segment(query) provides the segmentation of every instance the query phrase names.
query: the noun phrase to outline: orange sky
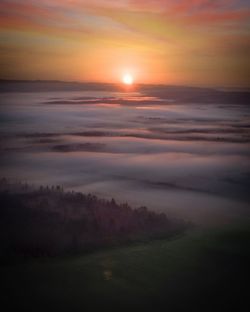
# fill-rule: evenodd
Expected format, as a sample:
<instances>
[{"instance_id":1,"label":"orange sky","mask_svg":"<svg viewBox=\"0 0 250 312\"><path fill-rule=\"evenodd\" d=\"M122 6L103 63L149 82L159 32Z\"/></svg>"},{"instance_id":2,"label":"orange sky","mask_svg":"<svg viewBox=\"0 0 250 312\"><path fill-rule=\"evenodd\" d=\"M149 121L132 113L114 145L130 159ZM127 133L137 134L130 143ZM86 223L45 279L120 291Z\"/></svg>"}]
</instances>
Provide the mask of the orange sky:
<instances>
[{"instance_id":1,"label":"orange sky","mask_svg":"<svg viewBox=\"0 0 250 312\"><path fill-rule=\"evenodd\" d=\"M250 56L250 6L246 0L118 0L61 0L49 1L23 0L2 0L0 4L1 45L0 49L1 57L1 78L8 79L49 79L112 82L119 82L124 72L130 72L137 83L155 83L218 86L228 86L249 87Z\"/></svg>"}]
</instances>

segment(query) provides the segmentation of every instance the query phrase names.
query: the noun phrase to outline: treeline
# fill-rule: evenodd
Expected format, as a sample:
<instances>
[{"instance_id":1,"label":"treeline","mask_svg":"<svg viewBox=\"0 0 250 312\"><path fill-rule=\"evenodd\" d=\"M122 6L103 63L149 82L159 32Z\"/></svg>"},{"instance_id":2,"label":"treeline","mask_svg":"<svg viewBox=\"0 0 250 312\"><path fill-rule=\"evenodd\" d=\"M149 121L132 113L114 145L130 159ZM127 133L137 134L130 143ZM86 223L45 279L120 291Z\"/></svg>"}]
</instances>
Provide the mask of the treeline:
<instances>
[{"instance_id":1,"label":"treeline","mask_svg":"<svg viewBox=\"0 0 250 312\"><path fill-rule=\"evenodd\" d=\"M164 213L156 213L144 207L133 209L127 204L118 204L114 199L110 200L100 199L93 195L76 192L65 192L60 186L44 187L36 188L22 183L10 184L4 178L0 182L0 236L1 260L19 257L30 257L51 256L76 253L93 250L99 247L112 246L124 243L154 238L167 237L180 233L188 227L184 222L169 220Z\"/></svg>"}]
</instances>

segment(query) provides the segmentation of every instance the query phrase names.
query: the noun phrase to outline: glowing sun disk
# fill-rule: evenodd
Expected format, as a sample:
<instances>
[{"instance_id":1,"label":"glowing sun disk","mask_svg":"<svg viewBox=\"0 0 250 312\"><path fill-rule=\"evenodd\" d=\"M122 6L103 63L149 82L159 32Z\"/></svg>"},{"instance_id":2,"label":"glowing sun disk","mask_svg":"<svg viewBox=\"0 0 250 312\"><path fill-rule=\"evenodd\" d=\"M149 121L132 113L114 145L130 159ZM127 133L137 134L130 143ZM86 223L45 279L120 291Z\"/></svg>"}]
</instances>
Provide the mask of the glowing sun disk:
<instances>
[{"instance_id":1,"label":"glowing sun disk","mask_svg":"<svg viewBox=\"0 0 250 312\"><path fill-rule=\"evenodd\" d=\"M134 82L132 75L130 74L125 74L122 79L123 83L129 85L133 84L133 80Z\"/></svg>"}]
</instances>

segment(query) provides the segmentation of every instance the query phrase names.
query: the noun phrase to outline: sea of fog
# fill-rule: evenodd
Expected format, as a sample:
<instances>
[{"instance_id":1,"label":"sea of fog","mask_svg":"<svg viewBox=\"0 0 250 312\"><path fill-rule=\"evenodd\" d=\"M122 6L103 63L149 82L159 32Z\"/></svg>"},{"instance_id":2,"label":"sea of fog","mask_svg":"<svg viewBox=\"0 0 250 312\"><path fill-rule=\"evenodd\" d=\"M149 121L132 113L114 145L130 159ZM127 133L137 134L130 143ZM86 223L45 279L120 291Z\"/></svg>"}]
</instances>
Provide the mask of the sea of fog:
<instances>
[{"instance_id":1,"label":"sea of fog","mask_svg":"<svg viewBox=\"0 0 250 312\"><path fill-rule=\"evenodd\" d=\"M185 104L168 99L142 94L138 92L123 93L98 91L69 91L67 92L40 92L2 93L0 126L1 136L1 176L16 181L23 181L37 185L61 184L65 189L92 193L105 198L113 197L119 202L127 202L134 206L145 205L153 210L164 211L168 216L181 218L200 224L213 224L250 218L250 202L249 198L250 174L250 109L247 105L218 103L206 104L193 103Z\"/></svg>"}]
</instances>

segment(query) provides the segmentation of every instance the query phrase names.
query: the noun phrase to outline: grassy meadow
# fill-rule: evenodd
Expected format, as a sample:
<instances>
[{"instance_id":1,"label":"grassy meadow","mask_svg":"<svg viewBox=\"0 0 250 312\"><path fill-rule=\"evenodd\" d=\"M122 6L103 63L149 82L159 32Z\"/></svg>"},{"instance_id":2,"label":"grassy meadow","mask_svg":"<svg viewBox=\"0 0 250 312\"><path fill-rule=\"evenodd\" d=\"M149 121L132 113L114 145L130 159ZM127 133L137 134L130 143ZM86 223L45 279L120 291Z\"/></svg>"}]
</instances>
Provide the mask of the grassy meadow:
<instances>
[{"instance_id":1,"label":"grassy meadow","mask_svg":"<svg viewBox=\"0 0 250 312\"><path fill-rule=\"evenodd\" d=\"M63 258L43 259L33 260L29 263L12 265L1 267L2 280L7 291L4 295L9 310L14 306L27 311L101 311L121 311L125 310L138 311L221 311L225 308L240 311L247 299L249 281L247 275L250 258L250 229L249 224L240 224L236 226L228 225L218 229L194 229L183 235L170 240L158 240L111 249L85 255Z\"/></svg>"}]
</instances>

